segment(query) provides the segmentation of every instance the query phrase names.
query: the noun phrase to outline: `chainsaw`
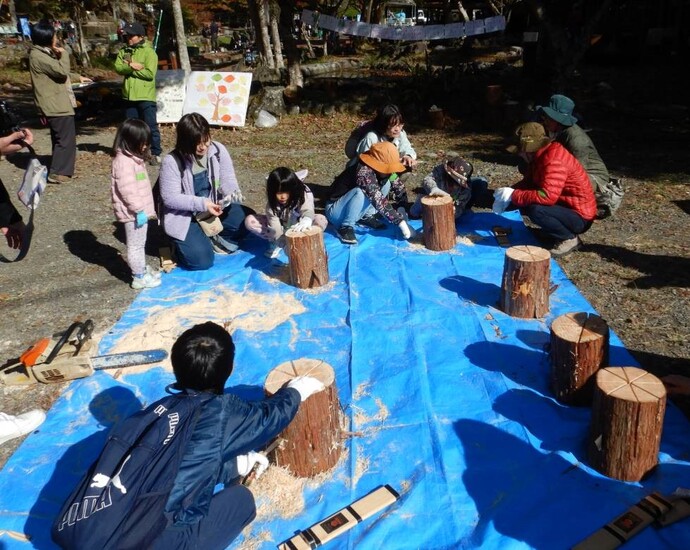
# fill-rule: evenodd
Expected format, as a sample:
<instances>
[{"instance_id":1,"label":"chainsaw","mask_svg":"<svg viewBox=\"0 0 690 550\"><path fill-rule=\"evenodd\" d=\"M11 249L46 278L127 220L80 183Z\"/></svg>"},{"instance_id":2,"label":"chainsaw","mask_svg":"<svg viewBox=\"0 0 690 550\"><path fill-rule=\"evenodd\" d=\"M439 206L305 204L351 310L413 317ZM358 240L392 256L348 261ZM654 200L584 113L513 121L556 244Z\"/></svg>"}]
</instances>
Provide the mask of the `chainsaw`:
<instances>
[{"instance_id":1,"label":"chainsaw","mask_svg":"<svg viewBox=\"0 0 690 550\"><path fill-rule=\"evenodd\" d=\"M161 362L167 358L167 351L160 349L121 353L91 357L88 353L92 343L93 323L90 319L83 322L75 322L65 332L56 334L51 338L43 338L30 347L15 361L0 369L0 385L25 385L37 383L57 383L89 376L98 370L127 367L137 365Z\"/></svg>"}]
</instances>

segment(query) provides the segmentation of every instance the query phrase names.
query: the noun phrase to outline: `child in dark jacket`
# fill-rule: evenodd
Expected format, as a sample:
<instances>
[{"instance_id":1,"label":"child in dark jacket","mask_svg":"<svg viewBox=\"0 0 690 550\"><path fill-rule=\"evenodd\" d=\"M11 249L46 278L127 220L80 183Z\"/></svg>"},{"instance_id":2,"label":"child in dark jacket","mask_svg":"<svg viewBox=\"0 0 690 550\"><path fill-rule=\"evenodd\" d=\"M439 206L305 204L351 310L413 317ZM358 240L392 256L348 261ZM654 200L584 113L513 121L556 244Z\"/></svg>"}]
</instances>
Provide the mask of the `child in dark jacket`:
<instances>
[{"instance_id":1,"label":"child in dark jacket","mask_svg":"<svg viewBox=\"0 0 690 550\"><path fill-rule=\"evenodd\" d=\"M171 353L171 360L178 387L214 394L204 405L187 447L166 506L167 527L153 545L154 549L169 550L175 548L225 549L255 517L255 504L251 492L237 481L257 464L257 475L261 474L269 464L264 456L252 451L263 446L282 431L294 417L302 401L325 386L313 377L297 377L271 397L258 402L247 402L231 393L224 393L225 384L233 369L235 346L229 333L222 327L210 321L195 326L184 332L174 344ZM214 487L220 483L226 486L214 494Z\"/></svg>"}]
</instances>

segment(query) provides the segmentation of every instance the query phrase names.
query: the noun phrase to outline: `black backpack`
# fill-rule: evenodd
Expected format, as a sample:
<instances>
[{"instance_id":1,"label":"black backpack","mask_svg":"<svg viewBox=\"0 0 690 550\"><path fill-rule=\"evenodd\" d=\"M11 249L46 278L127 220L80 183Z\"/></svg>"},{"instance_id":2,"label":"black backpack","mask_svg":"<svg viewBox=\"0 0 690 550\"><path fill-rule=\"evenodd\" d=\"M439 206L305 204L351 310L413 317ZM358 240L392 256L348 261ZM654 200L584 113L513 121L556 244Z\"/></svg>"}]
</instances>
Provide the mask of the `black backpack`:
<instances>
[{"instance_id":1,"label":"black backpack","mask_svg":"<svg viewBox=\"0 0 690 550\"><path fill-rule=\"evenodd\" d=\"M105 550L137 550L149 547L167 526L164 510L188 442L194 430L202 405L211 398L210 394L185 392L167 396L129 417L113 428L101 453L64 504L52 526L51 537L62 549L77 550L92 549Z\"/></svg>"}]
</instances>

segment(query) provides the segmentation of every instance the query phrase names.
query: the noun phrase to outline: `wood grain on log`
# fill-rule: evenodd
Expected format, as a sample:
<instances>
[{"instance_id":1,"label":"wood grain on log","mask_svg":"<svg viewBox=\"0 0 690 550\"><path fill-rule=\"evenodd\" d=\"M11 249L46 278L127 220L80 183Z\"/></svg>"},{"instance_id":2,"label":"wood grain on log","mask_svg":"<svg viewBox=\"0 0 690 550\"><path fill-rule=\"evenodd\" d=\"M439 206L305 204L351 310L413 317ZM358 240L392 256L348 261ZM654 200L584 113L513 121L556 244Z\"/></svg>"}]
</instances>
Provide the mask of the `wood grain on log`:
<instances>
[{"instance_id":1,"label":"wood grain on log","mask_svg":"<svg viewBox=\"0 0 690 550\"><path fill-rule=\"evenodd\" d=\"M577 405L590 404L594 382L594 375L600 368L608 366L609 332L607 323L597 315L584 312L562 314L553 321L550 330L551 388L558 400L563 403Z\"/></svg>"},{"instance_id":2,"label":"wood grain on log","mask_svg":"<svg viewBox=\"0 0 690 550\"><path fill-rule=\"evenodd\" d=\"M302 232L289 229L286 233L286 250L289 260L289 268L291 281L293 285L299 288L316 288L324 285L329 282L328 260L324 244L322 228L313 226Z\"/></svg>"},{"instance_id":3,"label":"wood grain on log","mask_svg":"<svg viewBox=\"0 0 690 550\"><path fill-rule=\"evenodd\" d=\"M540 318L546 315L549 310L550 253L543 248L527 245L512 246L506 250L501 290L500 307L502 311L514 317L527 318Z\"/></svg>"},{"instance_id":4,"label":"wood grain on log","mask_svg":"<svg viewBox=\"0 0 690 550\"><path fill-rule=\"evenodd\" d=\"M448 250L454 247L456 242L456 232L453 202L451 196L426 196L421 199L422 208L423 230L423 237L426 248L430 250L439 251Z\"/></svg>"},{"instance_id":5,"label":"wood grain on log","mask_svg":"<svg viewBox=\"0 0 690 550\"><path fill-rule=\"evenodd\" d=\"M301 376L310 376L318 379L325 385L324 390L313 394L302 403L296 416L280 436L286 441L274 451L275 463L286 468L297 477L311 477L335 467L342 450L342 434L341 411L338 397L333 368L321 360L303 358L281 364L270 372L266 380L264 388L267 395L271 396L292 379Z\"/></svg>"},{"instance_id":6,"label":"wood grain on log","mask_svg":"<svg viewBox=\"0 0 690 550\"><path fill-rule=\"evenodd\" d=\"M657 465L666 401L666 391L661 381L652 374L637 367L610 367L599 370L596 376L592 413L592 423L589 438L589 457L592 467L609 477L625 481L638 481Z\"/></svg>"}]
</instances>

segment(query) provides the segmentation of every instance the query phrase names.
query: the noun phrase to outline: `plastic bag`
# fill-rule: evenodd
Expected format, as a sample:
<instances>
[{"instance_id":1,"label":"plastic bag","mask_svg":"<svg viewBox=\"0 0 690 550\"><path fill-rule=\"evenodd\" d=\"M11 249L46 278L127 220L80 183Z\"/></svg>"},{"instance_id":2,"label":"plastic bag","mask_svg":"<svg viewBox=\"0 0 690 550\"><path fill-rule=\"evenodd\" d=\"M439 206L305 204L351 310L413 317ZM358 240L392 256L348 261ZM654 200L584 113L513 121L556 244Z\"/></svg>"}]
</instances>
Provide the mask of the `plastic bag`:
<instances>
[{"instance_id":1,"label":"plastic bag","mask_svg":"<svg viewBox=\"0 0 690 550\"><path fill-rule=\"evenodd\" d=\"M39 205L40 196L46 187L48 170L35 158L31 158L24 174L23 180L18 190L18 198L25 206L31 209L35 209Z\"/></svg>"},{"instance_id":2,"label":"plastic bag","mask_svg":"<svg viewBox=\"0 0 690 550\"><path fill-rule=\"evenodd\" d=\"M278 123L278 119L273 115L269 112L262 109L258 113L257 118L256 116L255 126L261 128L268 128L276 126Z\"/></svg>"}]
</instances>

